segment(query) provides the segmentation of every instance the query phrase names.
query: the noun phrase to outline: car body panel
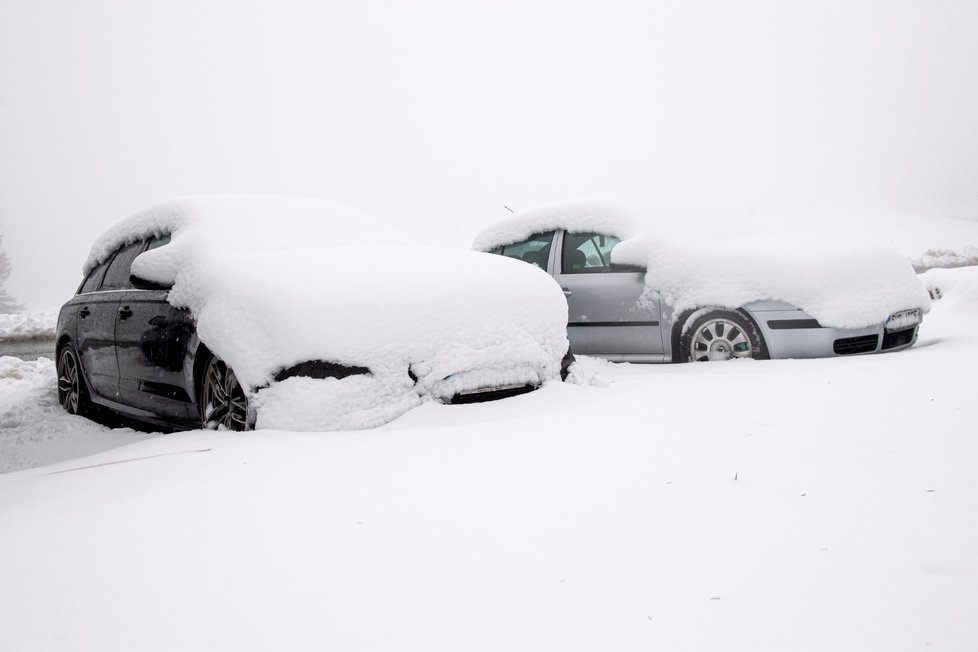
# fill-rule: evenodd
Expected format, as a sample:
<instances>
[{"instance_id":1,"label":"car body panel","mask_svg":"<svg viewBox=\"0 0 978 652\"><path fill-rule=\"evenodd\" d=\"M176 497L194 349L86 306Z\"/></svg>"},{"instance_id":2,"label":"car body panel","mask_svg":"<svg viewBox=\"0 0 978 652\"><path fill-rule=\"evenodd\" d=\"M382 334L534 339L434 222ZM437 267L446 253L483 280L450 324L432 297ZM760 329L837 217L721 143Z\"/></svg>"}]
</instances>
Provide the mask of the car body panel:
<instances>
[{"instance_id":1,"label":"car body panel","mask_svg":"<svg viewBox=\"0 0 978 652\"><path fill-rule=\"evenodd\" d=\"M659 300L640 300L644 292L644 275L637 271L615 269L591 273L564 273L560 259L556 254L552 274L563 290L568 302L568 334L572 350L583 354L662 355L663 349ZM560 231L554 251L562 252L564 233Z\"/></svg>"},{"instance_id":2,"label":"car body panel","mask_svg":"<svg viewBox=\"0 0 978 652\"><path fill-rule=\"evenodd\" d=\"M193 393L192 359L188 345L194 337L194 323L188 311L175 308L167 302L167 290L133 290L121 294L120 309L132 313L127 318L118 318L116 326L116 350L120 381L119 393L122 401L137 408L145 409L162 416L180 419L194 419L197 415Z\"/></svg>"},{"instance_id":3,"label":"car body panel","mask_svg":"<svg viewBox=\"0 0 978 652\"><path fill-rule=\"evenodd\" d=\"M118 395L118 369L116 357L112 351L114 346L115 330L120 293L116 291L86 293L79 295L69 302L78 320L73 326L77 336L76 347L92 398L101 397L114 401Z\"/></svg>"}]
</instances>

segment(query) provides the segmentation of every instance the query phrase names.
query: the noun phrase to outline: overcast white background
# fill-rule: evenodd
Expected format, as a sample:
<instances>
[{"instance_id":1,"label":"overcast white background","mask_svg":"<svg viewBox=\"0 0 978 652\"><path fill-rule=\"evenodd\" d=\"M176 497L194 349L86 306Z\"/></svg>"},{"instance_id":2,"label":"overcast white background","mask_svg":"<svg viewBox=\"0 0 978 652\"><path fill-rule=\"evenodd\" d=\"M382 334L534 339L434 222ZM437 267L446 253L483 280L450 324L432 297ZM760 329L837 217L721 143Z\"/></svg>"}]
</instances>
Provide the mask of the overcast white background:
<instances>
[{"instance_id":1,"label":"overcast white background","mask_svg":"<svg viewBox=\"0 0 978 652\"><path fill-rule=\"evenodd\" d=\"M786 218L814 206L851 206L962 217L978 216L978 2L966 1L694 2L367 1L185 2L0 0L0 228L14 268L8 289L31 309L59 305L74 291L90 242L110 224L145 206L177 195L214 192L302 194L336 199L391 219L439 243L466 245L485 223L512 208L595 194L655 194L693 202L707 201L739 211L780 206Z\"/></svg>"}]
</instances>

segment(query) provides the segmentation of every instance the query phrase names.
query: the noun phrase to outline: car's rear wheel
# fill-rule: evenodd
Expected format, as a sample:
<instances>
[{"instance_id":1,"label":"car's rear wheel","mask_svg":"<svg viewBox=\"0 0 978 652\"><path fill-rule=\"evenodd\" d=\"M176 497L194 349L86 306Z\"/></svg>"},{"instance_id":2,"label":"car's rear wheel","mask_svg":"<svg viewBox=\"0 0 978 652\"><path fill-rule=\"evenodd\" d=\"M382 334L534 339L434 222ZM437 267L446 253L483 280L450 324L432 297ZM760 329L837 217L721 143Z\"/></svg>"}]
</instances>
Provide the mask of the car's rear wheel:
<instances>
[{"instance_id":1,"label":"car's rear wheel","mask_svg":"<svg viewBox=\"0 0 978 652\"><path fill-rule=\"evenodd\" d=\"M216 429L223 428L235 431L247 430L250 426L249 418L248 401L244 391L232 369L217 357L212 356L207 363L202 378L200 400L201 428L206 429Z\"/></svg>"},{"instance_id":2,"label":"car's rear wheel","mask_svg":"<svg viewBox=\"0 0 978 652\"><path fill-rule=\"evenodd\" d=\"M738 313L730 311L712 311L693 318L692 323L684 331L681 357L683 361L717 361L741 358L766 358L767 355L763 340L755 325L748 319Z\"/></svg>"},{"instance_id":3,"label":"car's rear wheel","mask_svg":"<svg viewBox=\"0 0 978 652\"><path fill-rule=\"evenodd\" d=\"M66 344L62 349L58 357L57 369L58 379L58 399L61 406L70 414L83 415L88 412L88 398L81 367L78 357L74 349L70 344Z\"/></svg>"}]
</instances>

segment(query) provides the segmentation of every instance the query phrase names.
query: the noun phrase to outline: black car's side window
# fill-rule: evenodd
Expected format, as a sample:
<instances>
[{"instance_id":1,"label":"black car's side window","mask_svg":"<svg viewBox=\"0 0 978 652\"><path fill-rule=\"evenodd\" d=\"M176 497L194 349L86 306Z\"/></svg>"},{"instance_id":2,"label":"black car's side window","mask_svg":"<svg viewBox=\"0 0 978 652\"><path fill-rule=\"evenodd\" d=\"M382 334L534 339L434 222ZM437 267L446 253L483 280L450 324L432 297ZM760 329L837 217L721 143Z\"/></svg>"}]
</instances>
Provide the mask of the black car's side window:
<instances>
[{"instance_id":1,"label":"black car's side window","mask_svg":"<svg viewBox=\"0 0 978 652\"><path fill-rule=\"evenodd\" d=\"M563 241L561 271L564 274L604 272L614 271L611 262L611 250L621 241L617 237L590 232L586 233L565 233Z\"/></svg>"},{"instance_id":2,"label":"black car's side window","mask_svg":"<svg viewBox=\"0 0 978 652\"><path fill-rule=\"evenodd\" d=\"M149 243L147 247L147 251L157 248L161 247L170 243L172 237L168 234L163 234L165 235L158 236L149 241Z\"/></svg>"},{"instance_id":3,"label":"black car's side window","mask_svg":"<svg viewBox=\"0 0 978 652\"><path fill-rule=\"evenodd\" d=\"M101 282L110 261L106 260L91 270L82 283L78 290L77 294L90 293L97 290Z\"/></svg>"},{"instance_id":4,"label":"black car's side window","mask_svg":"<svg viewBox=\"0 0 978 652\"><path fill-rule=\"evenodd\" d=\"M526 240L492 249L492 253L518 259L538 266L546 270L555 231L534 234Z\"/></svg>"},{"instance_id":5,"label":"black car's side window","mask_svg":"<svg viewBox=\"0 0 978 652\"><path fill-rule=\"evenodd\" d=\"M129 279L131 266L136 257L146 248L146 241L141 241L129 245L119 250L112 259L105 274L100 289L105 290L111 290L128 289L132 287Z\"/></svg>"}]
</instances>

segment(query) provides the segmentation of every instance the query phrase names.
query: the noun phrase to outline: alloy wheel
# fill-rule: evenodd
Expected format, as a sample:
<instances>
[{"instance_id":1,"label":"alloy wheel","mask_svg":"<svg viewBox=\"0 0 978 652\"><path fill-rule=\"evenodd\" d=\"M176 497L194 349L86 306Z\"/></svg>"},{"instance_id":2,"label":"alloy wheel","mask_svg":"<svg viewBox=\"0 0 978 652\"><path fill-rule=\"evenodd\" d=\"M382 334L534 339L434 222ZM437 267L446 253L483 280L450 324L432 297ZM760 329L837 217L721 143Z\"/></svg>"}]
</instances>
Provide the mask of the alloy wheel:
<instances>
[{"instance_id":1,"label":"alloy wheel","mask_svg":"<svg viewBox=\"0 0 978 652\"><path fill-rule=\"evenodd\" d=\"M202 389L202 427L206 429L218 429L222 427L229 430L238 431L246 430L248 426L248 403L244 391L232 369L219 359L212 357L205 372Z\"/></svg>"},{"instance_id":2,"label":"alloy wheel","mask_svg":"<svg viewBox=\"0 0 978 652\"><path fill-rule=\"evenodd\" d=\"M690 348L690 360L695 361L709 361L728 360L734 358L753 358L753 353L750 339L741 326L727 319L717 318L708 321L698 326L692 338Z\"/></svg>"},{"instance_id":3,"label":"alloy wheel","mask_svg":"<svg viewBox=\"0 0 978 652\"><path fill-rule=\"evenodd\" d=\"M58 378L58 399L61 406L71 414L78 414L81 402L80 392L81 393L78 361L73 352L70 348L65 348L60 355L57 366Z\"/></svg>"}]
</instances>

